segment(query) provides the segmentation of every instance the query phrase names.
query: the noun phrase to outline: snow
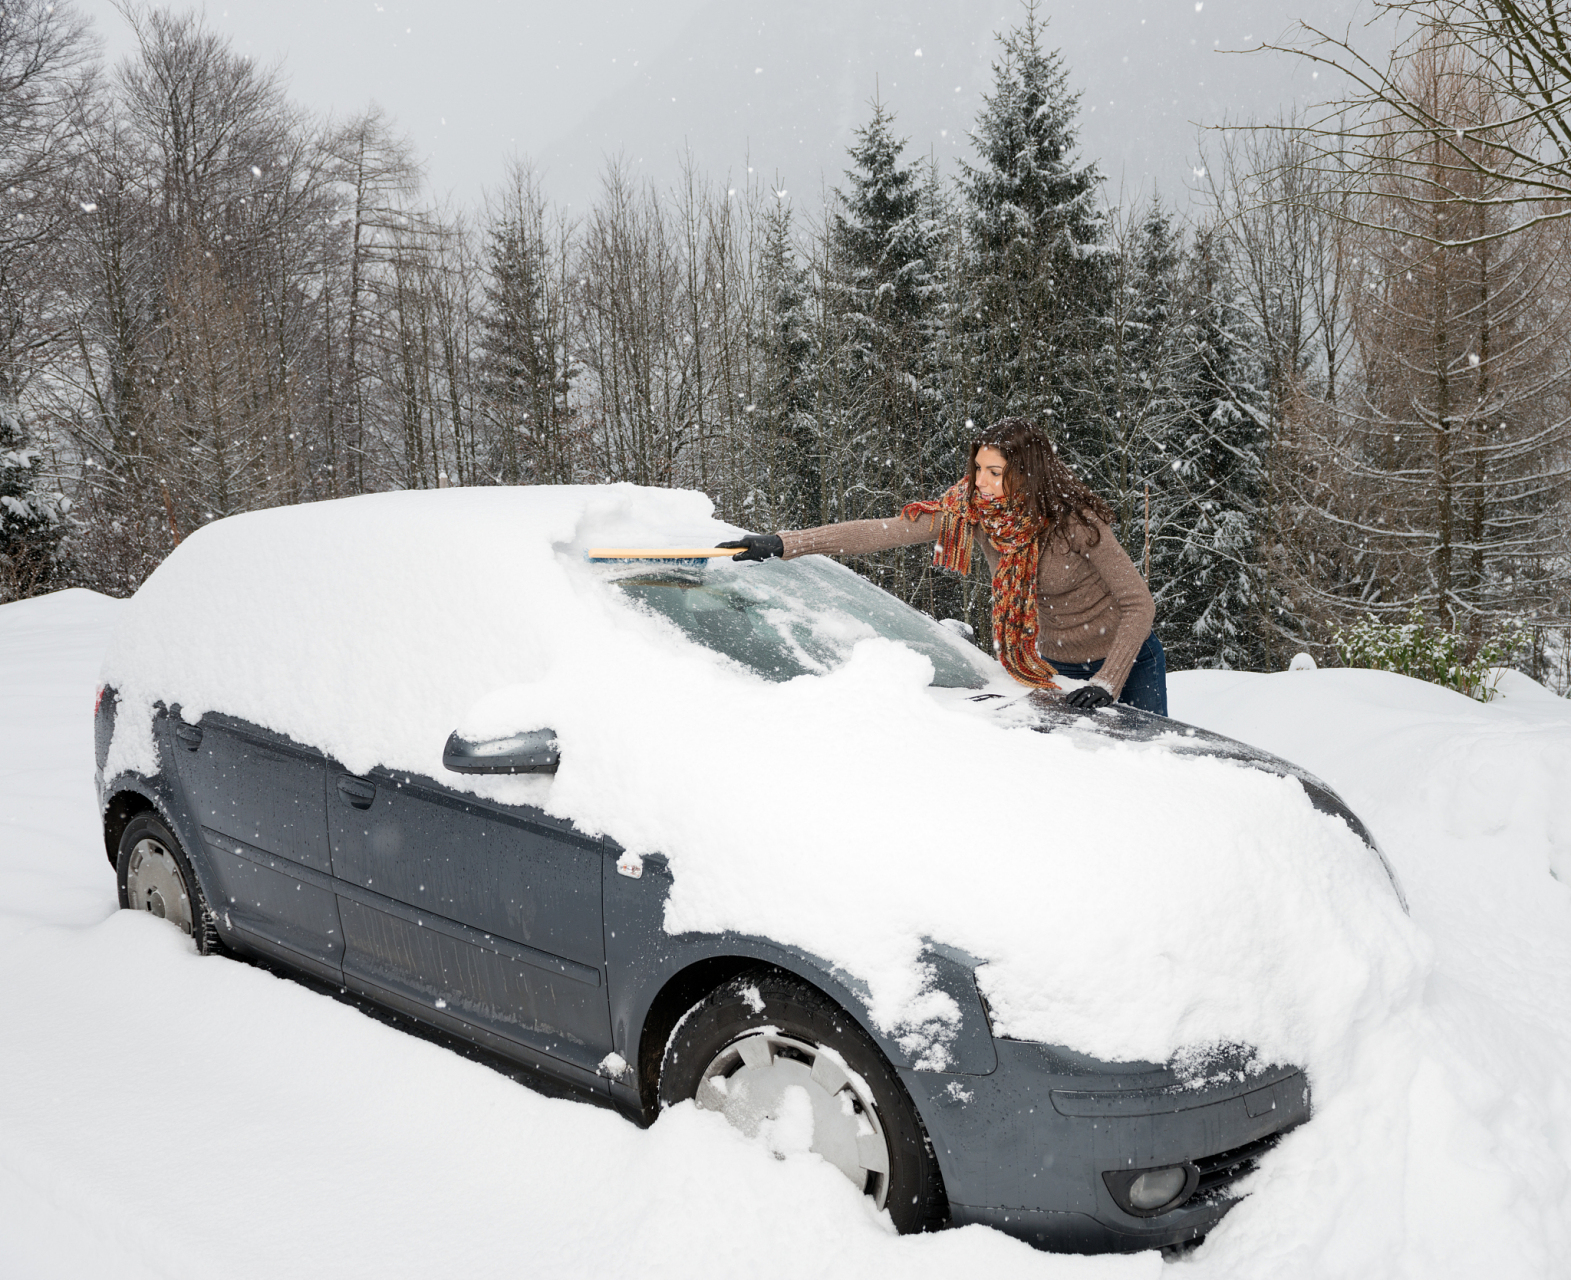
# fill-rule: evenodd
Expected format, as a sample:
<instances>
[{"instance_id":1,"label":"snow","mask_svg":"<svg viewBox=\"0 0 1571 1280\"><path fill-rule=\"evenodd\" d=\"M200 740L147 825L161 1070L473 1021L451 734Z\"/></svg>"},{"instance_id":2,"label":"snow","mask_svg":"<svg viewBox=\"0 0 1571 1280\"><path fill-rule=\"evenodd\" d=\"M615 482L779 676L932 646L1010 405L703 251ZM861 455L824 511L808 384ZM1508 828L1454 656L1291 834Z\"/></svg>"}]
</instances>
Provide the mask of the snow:
<instances>
[{"instance_id":1,"label":"snow","mask_svg":"<svg viewBox=\"0 0 1571 1280\"><path fill-rule=\"evenodd\" d=\"M1275 674L1191 672L1173 678L1172 714L1283 755L1326 778L1373 830L1402 881L1432 957L1421 998L1381 1024L1360 1027L1351 1040L1353 1086L1333 1100L1317 1095L1317 1114L1256 1183L1311 1206L1296 1230L1318 1238L1319 1274L1563 1276L1571 1248L1571 942L1571 705L1517 672L1503 672L1496 699L1485 705L1438 686L1371 670L1321 670ZM1240 1248L1265 1247L1280 1231L1259 1194L1229 1218Z\"/></svg>"},{"instance_id":2,"label":"snow","mask_svg":"<svg viewBox=\"0 0 1571 1280\"><path fill-rule=\"evenodd\" d=\"M153 701L234 714L323 748L357 773L378 764L541 805L640 854L666 854L674 877L667 930L761 935L820 955L868 984L873 1019L924 1067L943 1068L959 1011L919 962L927 938L987 959L978 976L1001 1030L1111 1059L1161 1061L1194 1044L1249 1043L1267 1060L1309 1066L1318 1093L1345 1078L1347 1027L1400 1009L1421 982L1425 952L1374 857L1343 823L1316 812L1298 782L1147 746L1043 733L948 690L929 694L933 662L912 649L825 622L815 633L848 647L849 659L827 674L769 683L680 638L671 623L637 612L582 555L592 545L709 545L733 534L699 494L616 486L389 494L240 515L199 530L165 561L127 607L103 668L122 698L107 770L150 766ZM473 739L551 728L561 747L554 779L461 777L441 769L441 749L454 726ZM786 567L721 563L706 572L760 577Z\"/></svg>"},{"instance_id":3,"label":"snow","mask_svg":"<svg viewBox=\"0 0 1571 1280\"><path fill-rule=\"evenodd\" d=\"M197 957L186 939L150 916L117 912L93 803L90 705L109 630L133 607L76 590L0 608L0 1014L0 1273L31 1277L368 1276L637 1273L655 1278L776 1274L782 1251L812 1274L1152 1279L1167 1269L1157 1255L1087 1259L1044 1256L981 1227L911 1239L894 1237L838 1172L810 1154L775 1160L710 1114L679 1106L644 1133L606 1111L538 1095L489 1070L255 967ZM1571 1217L1571 890L1551 873L1566 862L1571 805L1563 786L1571 745L1571 706L1511 672L1490 705L1380 672L1324 670L1276 674L1182 673L1171 677L1174 715L1279 752L1326 778L1369 823L1405 883L1428 969L1407 1001L1346 1028L1344 1085L1316 1093L1316 1116L1269 1157L1246 1199L1181 1266L1197 1279L1563 1276Z\"/></svg>"}]
</instances>

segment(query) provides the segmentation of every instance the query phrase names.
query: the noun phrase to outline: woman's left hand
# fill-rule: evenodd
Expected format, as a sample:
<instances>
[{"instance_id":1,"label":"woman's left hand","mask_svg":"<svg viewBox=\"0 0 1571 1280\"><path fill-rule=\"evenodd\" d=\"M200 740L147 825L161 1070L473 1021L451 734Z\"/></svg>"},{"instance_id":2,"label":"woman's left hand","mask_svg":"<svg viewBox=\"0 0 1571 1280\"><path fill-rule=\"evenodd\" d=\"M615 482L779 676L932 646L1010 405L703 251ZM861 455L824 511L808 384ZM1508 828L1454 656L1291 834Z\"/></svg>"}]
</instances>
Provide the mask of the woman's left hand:
<instances>
[{"instance_id":1,"label":"woman's left hand","mask_svg":"<svg viewBox=\"0 0 1571 1280\"><path fill-rule=\"evenodd\" d=\"M1079 711L1091 712L1112 704L1115 700L1112 694L1100 685L1091 683L1075 690L1068 694L1065 699L1066 704Z\"/></svg>"}]
</instances>

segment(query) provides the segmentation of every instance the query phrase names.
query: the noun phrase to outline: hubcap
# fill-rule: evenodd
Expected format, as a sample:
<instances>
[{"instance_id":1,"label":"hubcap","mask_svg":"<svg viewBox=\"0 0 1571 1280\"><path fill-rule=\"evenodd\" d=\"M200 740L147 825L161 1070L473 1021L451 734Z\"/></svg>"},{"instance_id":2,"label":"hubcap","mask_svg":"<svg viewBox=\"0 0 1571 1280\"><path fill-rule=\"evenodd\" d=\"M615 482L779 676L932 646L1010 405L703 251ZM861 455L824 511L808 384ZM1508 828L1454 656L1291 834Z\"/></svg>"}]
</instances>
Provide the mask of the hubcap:
<instances>
[{"instance_id":1,"label":"hubcap","mask_svg":"<svg viewBox=\"0 0 1571 1280\"><path fill-rule=\"evenodd\" d=\"M156 916L170 920L188 934L193 932L192 910L181 874L172 854L156 839L148 837L137 842L129 855L126 880L128 901L133 909L149 911Z\"/></svg>"},{"instance_id":2,"label":"hubcap","mask_svg":"<svg viewBox=\"0 0 1571 1280\"><path fill-rule=\"evenodd\" d=\"M762 1137L780 1157L798 1150L811 1150L838 1168L881 1209L887 1196L890 1164L888 1141L865 1084L822 1048L765 1028L742 1037L721 1051L705 1071L694 1099L701 1108L721 1112L731 1124L750 1137Z\"/></svg>"}]
</instances>

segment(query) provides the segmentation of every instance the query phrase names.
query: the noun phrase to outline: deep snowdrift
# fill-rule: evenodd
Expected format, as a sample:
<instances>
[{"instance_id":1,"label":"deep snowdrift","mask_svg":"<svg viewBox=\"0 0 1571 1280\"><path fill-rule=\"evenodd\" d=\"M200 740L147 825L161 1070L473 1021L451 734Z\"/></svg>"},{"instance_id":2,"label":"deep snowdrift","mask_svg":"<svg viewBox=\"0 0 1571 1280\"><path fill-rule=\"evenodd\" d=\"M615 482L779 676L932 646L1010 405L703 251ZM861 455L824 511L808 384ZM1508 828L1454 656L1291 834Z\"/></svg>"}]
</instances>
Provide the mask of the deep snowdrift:
<instances>
[{"instance_id":1,"label":"deep snowdrift","mask_svg":"<svg viewBox=\"0 0 1571 1280\"><path fill-rule=\"evenodd\" d=\"M1283 1243L1282 1209L1301 1206L1287 1235L1309 1253L1280 1271L1307 1275L1564 1277L1571 1252L1571 889L1555 876L1571 846L1571 706L1518 673L1507 673L1499 699L1485 706L1443 688L1385 673L1357 669L1271 674L1191 672L1174 680L1173 714L1295 760L1330 781L1375 832L1407 890L1415 922L1432 946L1432 964L1420 1000L1393 1017L1356 1027L1349 1037L1351 1087L1332 1099L1317 1094L1317 1115L1257 1180L1260 1193L1231 1215L1217 1260L1275 1256Z\"/></svg>"},{"instance_id":2,"label":"deep snowdrift","mask_svg":"<svg viewBox=\"0 0 1571 1280\"><path fill-rule=\"evenodd\" d=\"M108 629L126 607L81 591L0 607L0 1081L0 1273L27 1277L344 1276L638 1274L651 1277L777 1275L781 1261L816 1275L1154 1277L1166 1269L1158 1258L1050 1258L981 1228L915 1239L889 1237L838 1172L809 1156L778 1161L738 1140L719 1118L680 1107L645 1134L603 1111L543 1098L458 1057L243 964L202 959L160 921L117 913L91 795L91 696ZM1173 677L1174 714L1287 755L1334 784L1371 825L1403 879L1432 962L1423 990L1397 1014L1358 1021L1346 1034L1347 1084L1266 1161L1249 1197L1182 1267L1199 1280L1338 1276L1435 1280L1564 1276L1571 1238L1571 891L1549 873L1571 832L1571 705L1514 676L1488 707L1393 675L1326 671L1287 675L1186 673Z\"/></svg>"},{"instance_id":3,"label":"deep snowdrift","mask_svg":"<svg viewBox=\"0 0 1571 1280\"><path fill-rule=\"evenodd\" d=\"M1140 745L1040 734L962 697L930 695L931 661L886 639L857 642L839 670L772 685L679 638L668 624L637 612L582 555L588 545L708 545L730 534L701 495L621 486L388 494L238 516L200 530L167 559L128 606L104 668L123 699L109 766L149 764L152 702L232 713L324 748L357 772L376 764L443 777L440 750L454 726L556 730L563 761L555 779L471 779L460 784L533 801L637 852L668 854L676 880L665 923L672 932L736 930L807 948L869 983L874 1017L927 1065L943 1067L953 1002L926 987L919 956L928 937L989 960L979 977L1006 1033L1110 1058L1161 1061L1190 1046L1245 1042L1268 1060L1309 1066L1318 1094L1341 1081L1348 1027L1388 1016L1416 991L1424 955L1377 862L1343 823L1315 812L1298 782ZM783 567L721 563L710 573L765 574Z\"/></svg>"}]
</instances>

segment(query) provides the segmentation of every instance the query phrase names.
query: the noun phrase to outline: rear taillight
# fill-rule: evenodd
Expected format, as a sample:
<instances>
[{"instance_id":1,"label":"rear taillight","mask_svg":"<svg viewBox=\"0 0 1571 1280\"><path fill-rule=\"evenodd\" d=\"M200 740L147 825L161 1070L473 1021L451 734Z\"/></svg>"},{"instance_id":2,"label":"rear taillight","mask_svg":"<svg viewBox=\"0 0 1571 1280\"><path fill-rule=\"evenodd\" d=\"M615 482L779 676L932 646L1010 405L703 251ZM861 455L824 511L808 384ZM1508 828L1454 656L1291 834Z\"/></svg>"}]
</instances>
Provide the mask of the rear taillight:
<instances>
[{"instance_id":1,"label":"rear taillight","mask_svg":"<svg viewBox=\"0 0 1571 1280\"><path fill-rule=\"evenodd\" d=\"M95 719L98 717L106 689L106 686L99 686L96 692L93 710L93 715Z\"/></svg>"}]
</instances>

